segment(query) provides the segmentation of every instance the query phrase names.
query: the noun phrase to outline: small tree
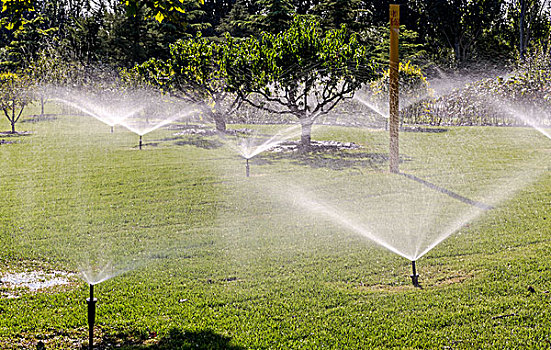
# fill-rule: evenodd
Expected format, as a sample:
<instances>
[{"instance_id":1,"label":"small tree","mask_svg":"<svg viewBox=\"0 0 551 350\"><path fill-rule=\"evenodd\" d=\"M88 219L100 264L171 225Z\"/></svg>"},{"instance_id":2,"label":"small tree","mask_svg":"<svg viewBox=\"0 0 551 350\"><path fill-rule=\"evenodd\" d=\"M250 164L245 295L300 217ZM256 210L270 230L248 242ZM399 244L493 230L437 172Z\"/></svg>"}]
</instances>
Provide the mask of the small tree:
<instances>
[{"instance_id":1,"label":"small tree","mask_svg":"<svg viewBox=\"0 0 551 350\"><path fill-rule=\"evenodd\" d=\"M0 76L0 106L11 125L11 133L16 133L15 129L15 125L19 120L25 107L29 104L31 100L28 93L30 82L27 76L23 75L19 75L12 73L2 73Z\"/></svg>"},{"instance_id":2,"label":"small tree","mask_svg":"<svg viewBox=\"0 0 551 350\"><path fill-rule=\"evenodd\" d=\"M153 59L141 65L135 67L134 71L148 83L162 89L162 90L189 102L202 106L205 113L215 121L217 131L226 132L226 117L235 111L239 106L241 102L239 95L230 93L227 83L227 74L224 62L224 57L235 42L230 40L223 43L218 43L201 37L197 37L193 39L181 40L171 46L170 58L166 60Z\"/></svg>"},{"instance_id":3,"label":"small tree","mask_svg":"<svg viewBox=\"0 0 551 350\"><path fill-rule=\"evenodd\" d=\"M57 54L55 50L44 49L36 54L37 57L29 64L29 79L33 81L35 95L35 99L40 99L41 109L41 116L43 116L45 112L45 105L50 88L72 83L70 80L71 72L75 72L74 62L71 62Z\"/></svg>"},{"instance_id":4,"label":"small tree","mask_svg":"<svg viewBox=\"0 0 551 350\"><path fill-rule=\"evenodd\" d=\"M301 142L303 147L310 147L312 125L319 116L328 113L343 99L352 98L355 91L376 76L375 65L365 48L357 40L356 36L348 32L344 26L337 30L322 31L318 21L310 17L296 16L290 28L276 35L265 33L258 40L250 39L240 45L238 54L228 55L227 69L230 73L229 85L237 91L245 101L258 108L278 113L288 113L298 118L302 126Z\"/></svg>"}]
</instances>

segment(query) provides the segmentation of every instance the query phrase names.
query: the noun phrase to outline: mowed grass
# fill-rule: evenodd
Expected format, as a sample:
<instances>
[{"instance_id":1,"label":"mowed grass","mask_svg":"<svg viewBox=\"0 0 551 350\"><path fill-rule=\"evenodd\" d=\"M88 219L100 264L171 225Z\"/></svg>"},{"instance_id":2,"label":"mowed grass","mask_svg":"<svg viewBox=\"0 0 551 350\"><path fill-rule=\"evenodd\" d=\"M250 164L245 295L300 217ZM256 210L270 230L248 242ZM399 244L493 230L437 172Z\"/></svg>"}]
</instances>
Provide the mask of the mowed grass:
<instances>
[{"instance_id":1,"label":"mowed grass","mask_svg":"<svg viewBox=\"0 0 551 350\"><path fill-rule=\"evenodd\" d=\"M363 147L354 151L329 151L299 155L264 153L251 160L251 178L245 178L245 162L217 137L173 135L179 130L160 129L144 137L145 149L137 150L138 136L117 127L112 135L108 127L89 117L57 115L55 120L18 124L18 130L31 131L31 135L0 138L16 142L0 145L0 244L0 274L33 270L60 270L77 274L90 267L108 267L114 277L95 286L98 301L96 339L99 348L151 349L242 349L495 348L550 347L551 253L551 177L548 172L551 141L528 128L451 128L443 133L401 133L402 171L476 200L488 200L486 192L508 193L492 203L495 207L474 218L416 262L423 289L410 286L410 261L379 246L338 220L311 209L301 196L302 191L354 215L362 215L362 203L383 194L390 182L397 197L401 188L385 170L388 139L384 131L326 126L314 129L313 139L355 142ZM50 349L78 348L87 346L86 309L87 283L74 275L71 284L34 292L17 290L18 298L0 298L0 349L34 348L40 340ZM284 127L240 125L269 135ZM409 212L400 222L418 222L420 214ZM430 220L447 219L432 213ZM0 130L8 130L8 124L2 120ZM370 221L376 218L366 214L360 219ZM0 285L4 297L11 290ZM404 188L404 197L416 193Z\"/></svg>"}]
</instances>

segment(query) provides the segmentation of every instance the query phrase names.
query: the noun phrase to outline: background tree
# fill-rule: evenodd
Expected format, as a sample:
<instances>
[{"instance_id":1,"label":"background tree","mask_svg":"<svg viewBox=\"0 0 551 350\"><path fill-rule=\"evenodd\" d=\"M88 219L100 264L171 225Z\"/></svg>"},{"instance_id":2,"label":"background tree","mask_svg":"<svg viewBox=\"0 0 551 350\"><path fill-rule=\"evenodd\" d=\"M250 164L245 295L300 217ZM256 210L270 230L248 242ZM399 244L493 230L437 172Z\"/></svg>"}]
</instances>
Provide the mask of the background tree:
<instances>
[{"instance_id":1,"label":"background tree","mask_svg":"<svg viewBox=\"0 0 551 350\"><path fill-rule=\"evenodd\" d=\"M191 39L181 40L172 45L169 59L165 60L153 59L135 68L135 71L145 82L160 88L164 91L194 104L199 105L206 114L215 121L216 131L226 132L226 117L237 109L241 103L238 95L230 93L227 83L228 79L224 57L233 47L236 43L231 40L220 43L200 37Z\"/></svg>"},{"instance_id":2,"label":"background tree","mask_svg":"<svg viewBox=\"0 0 551 350\"><path fill-rule=\"evenodd\" d=\"M351 30L358 30L359 28L356 20L360 11L360 6L361 0L321 0L313 9L313 13L320 17L320 21L324 29L338 29L344 24Z\"/></svg>"},{"instance_id":3,"label":"background tree","mask_svg":"<svg viewBox=\"0 0 551 350\"><path fill-rule=\"evenodd\" d=\"M276 35L265 33L258 40L251 39L241 46L241 52L228 63L230 86L240 93L243 99L255 107L278 113L288 113L298 118L302 128L301 145L306 148L310 147L312 125L319 116L328 113L343 99L351 98L356 90L364 83L375 77L375 65L362 45L357 40L355 35L350 35L344 26L338 30L322 31L319 22L312 18L297 16L289 29Z\"/></svg>"},{"instance_id":4,"label":"background tree","mask_svg":"<svg viewBox=\"0 0 551 350\"><path fill-rule=\"evenodd\" d=\"M45 22L43 16L39 15L32 19L24 21L21 25L15 28L12 33L12 39L10 43L3 48L0 64L0 69L14 72L22 70L28 67L35 58L37 54L42 48L46 46L51 34L56 29L52 28L45 28L44 24Z\"/></svg>"},{"instance_id":5,"label":"background tree","mask_svg":"<svg viewBox=\"0 0 551 350\"><path fill-rule=\"evenodd\" d=\"M258 5L252 0L236 0L235 4L231 8L229 12L221 21L216 29L218 33L228 33L233 37L246 37L254 35L257 33L257 29L254 24L251 17L257 10Z\"/></svg>"},{"instance_id":6,"label":"background tree","mask_svg":"<svg viewBox=\"0 0 551 350\"><path fill-rule=\"evenodd\" d=\"M264 31L270 33L278 33L290 27L294 12L294 9L289 0L258 0L256 3L260 9L260 13L252 16L251 17L253 24L257 29L260 32Z\"/></svg>"},{"instance_id":7,"label":"background tree","mask_svg":"<svg viewBox=\"0 0 551 350\"><path fill-rule=\"evenodd\" d=\"M481 44L494 29L502 26L504 18L504 1L488 0L473 1L467 0L451 0L447 1L437 0L433 0L423 1L417 0L411 2L409 8L415 5L420 19L419 25L423 25L429 37L437 38L438 41L445 44L453 53L453 59L457 62L464 62L468 60L476 50L477 45Z\"/></svg>"},{"instance_id":8,"label":"background tree","mask_svg":"<svg viewBox=\"0 0 551 350\"><path fill-rule=\"evenodd\" d=\"M524 60L526 54L532 42L539 44L536 39L537 37L542 44L542 39L548 37L549 33L551 13L551 1L547 0L515 0L508 3L506 11L506 19L509 24L509 35L507 39L512 45L517 47L520 59Z\"/></svg>"},{"instance_id":9,"label":"background tree","mask_svg":"<svg viewBox=\"0 0 551 350\"><path fill-rule=\"evenodd\" d=\"M29 91L31 82L23 73L19 75L14 73L7 72L0 74L0 107L11 126L11 133L16 133L15 126L19 120L25 107L31 102Z\"/></svg>"}]
</instances>

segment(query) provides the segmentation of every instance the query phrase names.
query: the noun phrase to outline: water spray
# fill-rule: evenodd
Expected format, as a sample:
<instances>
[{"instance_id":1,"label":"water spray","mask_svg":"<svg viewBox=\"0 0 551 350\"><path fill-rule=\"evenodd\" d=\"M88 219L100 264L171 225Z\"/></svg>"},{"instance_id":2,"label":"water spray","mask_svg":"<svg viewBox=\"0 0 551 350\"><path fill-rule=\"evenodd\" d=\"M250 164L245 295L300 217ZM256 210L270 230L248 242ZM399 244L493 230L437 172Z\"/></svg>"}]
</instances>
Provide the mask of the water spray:
<instances>
[{"instance_id":1,"label":"water spray","mask_svg":"<svg viewBox=\"0 0 551 350\"><path fill-rule=\"evenodd\" d=\"M140 135L139 138L139 150L142 150L142 144L143 146L142 139L142 135Z\"/></svg>"},{"instance_id":2,"label":"water spray","mask_svg":"<svg viewBox=\"0 0 551 350\"><path fill-rule=\"evenodd\" d=\"M411 277L413 286L418 288L419 287L420 287L418 280L419 275L417 274L416 269L416 261L414 260L412 260L412 272Z\"/></svg>"},{"instance_id":3,"label":"water spray","mask_svg":"<svg viewBox=\"0 0 551 350\"><path fill-rule=\"evenodd\" d=\"M249 160L250 159L246 158L246 177L249 177L250 175L250 171Z\"/></svg>"},{"instance_id":4,"label":"water spray","mask_svg":"<svg viewBox=\"0 0 551 350\"><path fill-rule=\"evenodd\" d=\"M96 311L96 307L97 299L93 296L94 285L90 283L90 297L86 299L88 306L88 314L89 336L89 349L92 350L93 348L93 334L95 321Z\"/></svg>"}]
</instances>

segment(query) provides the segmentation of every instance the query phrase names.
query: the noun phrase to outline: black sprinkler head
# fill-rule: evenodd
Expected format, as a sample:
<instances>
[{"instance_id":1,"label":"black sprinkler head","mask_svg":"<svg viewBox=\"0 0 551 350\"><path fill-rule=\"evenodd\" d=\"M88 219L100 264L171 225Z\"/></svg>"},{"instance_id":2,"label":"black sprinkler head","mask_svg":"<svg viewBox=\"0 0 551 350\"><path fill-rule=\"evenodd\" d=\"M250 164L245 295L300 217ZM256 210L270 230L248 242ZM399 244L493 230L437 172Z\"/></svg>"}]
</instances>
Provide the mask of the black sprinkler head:
<instances>
[{"instance_id":1,"label":"black sprinkler head","mask_svg":"<svg viewBox=\"0 0 551 350\"><path fill-rule=\"evenodd\" d=\"M142 150L142 144L143 146L142 139L142 135L140 135L139 140L139 150Z\"/></svg>"},{"instance_id":2,"label":"black sprinkler head","mask_svg":"<svg viewBox=\"0 0 551 350\"><path fill-rule=\"evenodd\" d=\"M249 160L250 159L246 158L246 177L249 177L250 175L250 171Z\"/></svg>"}]
</instances>

